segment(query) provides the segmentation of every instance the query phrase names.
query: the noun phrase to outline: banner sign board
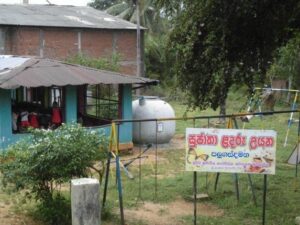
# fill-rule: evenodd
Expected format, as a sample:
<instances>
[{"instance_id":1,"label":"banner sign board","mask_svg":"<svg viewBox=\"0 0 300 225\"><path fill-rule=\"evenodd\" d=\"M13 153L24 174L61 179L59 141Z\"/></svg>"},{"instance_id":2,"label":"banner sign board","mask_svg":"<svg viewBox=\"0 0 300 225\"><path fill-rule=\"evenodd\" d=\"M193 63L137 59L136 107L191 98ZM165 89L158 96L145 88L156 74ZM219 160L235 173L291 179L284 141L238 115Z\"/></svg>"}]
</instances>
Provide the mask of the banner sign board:
<instances>
[{"instance_id":1,"label":"banner sign board","mask_svg":"<svg viewBox=\"0 0 300 225\"><path fill-rule=\"evenodd\" d=\"M275 174L276 150L276 132L272 130L250 130L228 129L213 129L191 128L186 128L186 171L215 172L267 174Z\"/></svg>"}]
</instances>

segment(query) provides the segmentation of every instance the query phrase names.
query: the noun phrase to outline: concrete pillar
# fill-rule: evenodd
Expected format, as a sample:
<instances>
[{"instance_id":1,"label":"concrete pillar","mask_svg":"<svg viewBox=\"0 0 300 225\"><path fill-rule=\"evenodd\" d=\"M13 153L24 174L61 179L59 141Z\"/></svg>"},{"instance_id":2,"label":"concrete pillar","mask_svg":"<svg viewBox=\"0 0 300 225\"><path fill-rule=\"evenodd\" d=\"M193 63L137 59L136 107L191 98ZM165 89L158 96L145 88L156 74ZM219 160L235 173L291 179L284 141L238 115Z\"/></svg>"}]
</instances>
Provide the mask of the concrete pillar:
<instances>
[{"instance_id":1,"label":"concrete pillar","mask_svg":"<svg viewBox=\"0 0 300 225\"><path fill-rule=\"evenodd\" d=\"M77 41L78 53L79 55L82 51L82 33L83 32L79 31L77 33Z\"/></svg>"},{"instance_id":2,"label":"concrete pillar","mask_svg":"<svg viewBox=\"0 0 300 225\"><path fill-rule=\"evenodd\" d=\"M11 92L10 90L2 89L0 87L0 149L2 148L6 148L10 139L11 139L12 135L12 118L11 113L12 115L11 106Z\"/></svg>"},{"instance_id":3,"label":"concrete pillar","mask_svg":"<svg viewBox=\"0 0 300 225\"><path fill-rule=\"evenodd\" d=\"M77 122L77 87L75 86L67 86L66 88L65 105L65 118L66 116L65 122L68 123Z\"/></svg>"},{"instance_id":4,"label":"concrete pillar","mask_svg":"<svg viewBox=\"0 0 300 225\"><path fill-rule=\"evenodd\" d=\"M6 29L4 28L0 28L0 54L5 54L6 36Z\"/></svg>"},{"instance_id":5,"label":"concrete pillar","mask_svg":"<svg viewBox=\"0 0 300 225\"><path fill-rule=\"evenodd\" d=\"M300 225L300 216L299 216L295 218L295 223L296 225Z\"/></svg>"},{"instance_id":6,"label":"concrete pillar","mask_svg":"<svg viewBox=\"0 0 300 225\"><path fill-rule=\"evenodd\" d=\"M71 199L72 221L72 225L101 225L100 208L100 202L99 197L100 193L99 182L97 179L87 178L81 178L79 179L73 179L71 182Z\"/></svg>"},{"instance_id":7,"label":"concrete pillar","mask_svg":"<svg viewBox=\"0 0 300 225\"><path fill-rule=\"evenodd\" d=\"M45 57L44 56L45 41L45 37L44 30L40 29L39 30L39 51L38 53L41 58Z\"/></svg>"},{"instance_id":8,"label":"concrete pillar","mask_svg":"<svg viewBox=\"0 0 300 225\"><path fill-rule=\"evenodd\" d=\"M126 84L125 86L124 84L122 89L121 87L122 93L122 101L121 99L122 105L122 110L121 108L122 114L122 119L132 119L132 87L130 84ZM120 141L123 143L128 143L132 142L132 123L123 123L120 127Z\"/></svg>"}]
</instances>

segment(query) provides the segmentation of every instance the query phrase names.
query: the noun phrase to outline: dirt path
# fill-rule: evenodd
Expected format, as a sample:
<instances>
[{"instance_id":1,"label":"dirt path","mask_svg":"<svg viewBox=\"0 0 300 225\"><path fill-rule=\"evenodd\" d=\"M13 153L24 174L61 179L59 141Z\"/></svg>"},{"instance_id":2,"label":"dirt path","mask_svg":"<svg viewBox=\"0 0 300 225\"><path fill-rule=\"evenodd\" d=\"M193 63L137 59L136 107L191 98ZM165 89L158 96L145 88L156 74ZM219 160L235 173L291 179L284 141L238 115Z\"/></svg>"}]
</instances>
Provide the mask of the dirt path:
<instances>
[{"instance_id":1,"label":"dirt path","mask_svg":"<svg viewBox=\"0 0 300 225\"><path fill-rule=\"evenodd\" d=\"M0 225L38 225L38 223L34 222L29 218L21 214L17 214L12 210L12 206L9 204L2 202L0 202Z\"/></svg>"},{"instance_id":2,"label":"dirt path","mask_svg":"<svg viewBox=\"0 0 300 225\"><path fill-rule=\"evenodd\" d=\"M184 224L182 217L187 216L193 216L193 203L182 199L178 199L168 204L161 204L150 202L146 202L138 207L136 208L125 210L125 217L129 224L134 221L135 223L140 221L146 224L157 225L180 225ZM0 225L43 225L40 223L34 221L23 213L16 213L13 207L19 204L14 201L14 197L6 195L0 191ZM184 136L177 136L167 145L161 145L157 147L158 152L157 159L155 150L156 146L153 146L151 150L146 152L141 159L141 164L153 164L156 160L160 163L164 163L168 162L168 159L164 153L165 150L170 149L184 149ZM198 203L197 207L199 215L216 217L217 216L223 216L224 211L209 203ZM126 160L130 160L138 156L143 148L135 147L131 154L122 156L123 163L126 163ZM132 167L138 166L140 162L136 160L132 163ZM113 223L107 221L103 221L103 224L109 225L113 225ZM174 176L171 174L166 175L161 175L163 179L167 176ZM2 193L5 196L5 198L1 198Z\"/></svg>"},{"instance_id":3,"label":"dirt path","mask_svg":"<svg viewBox=\"0 0 300 225\"><path fill-rule=\"evenodd\" d=\"M185 201L181 199L180 199L168 204L158 204L150 202L146 202L142 205L136 208L132 209L125 209L125 216L128 221L142 221L147 224L156 225L180 225L184 224L181 218L185 216L193 215L193 203ZM221 216L225 213L223 211L212 204L208 203L197 203L197 211L198 215L213 217Z\"/></svg>"}]
</instances>

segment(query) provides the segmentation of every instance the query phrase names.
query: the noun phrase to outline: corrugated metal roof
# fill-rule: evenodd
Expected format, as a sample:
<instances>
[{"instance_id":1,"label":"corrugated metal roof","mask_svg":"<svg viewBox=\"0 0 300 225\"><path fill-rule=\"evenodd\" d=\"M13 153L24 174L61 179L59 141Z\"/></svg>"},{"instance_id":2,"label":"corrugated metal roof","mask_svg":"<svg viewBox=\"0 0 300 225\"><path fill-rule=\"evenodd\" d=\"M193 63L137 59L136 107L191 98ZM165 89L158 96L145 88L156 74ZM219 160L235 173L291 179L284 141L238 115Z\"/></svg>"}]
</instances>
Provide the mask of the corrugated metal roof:
<instances>
[{"instance_id":1,"label":"corrugated metal roof","mask_svg":"<svg viewBox=\"0 0 300 225\"><path fill-rule=\"evenodd\" d=\"M124 20L110 15L102 11L100 11L90 7L68 6L54 5L38 5L22 4L8 5L0 4L0 25L30 26L47 27L62 27L83 28L106 29L136 29L136 25Z\"/></svg>"},{"instance_id":2,"label":"corrugated metal roof","mask_svg":"<svg viewBox=\"0 0 300 225\"><path fill-rule=\"evenodd\" d=\"M7 89L14 89L21 86L26 87L53 86L79 85L86 84L156 84L157 81L141 77L131 76L119 73L101 70L65 63L59 61L34 57L4 56L0 56L0 88Z\"/></svg>"}]
</instances>

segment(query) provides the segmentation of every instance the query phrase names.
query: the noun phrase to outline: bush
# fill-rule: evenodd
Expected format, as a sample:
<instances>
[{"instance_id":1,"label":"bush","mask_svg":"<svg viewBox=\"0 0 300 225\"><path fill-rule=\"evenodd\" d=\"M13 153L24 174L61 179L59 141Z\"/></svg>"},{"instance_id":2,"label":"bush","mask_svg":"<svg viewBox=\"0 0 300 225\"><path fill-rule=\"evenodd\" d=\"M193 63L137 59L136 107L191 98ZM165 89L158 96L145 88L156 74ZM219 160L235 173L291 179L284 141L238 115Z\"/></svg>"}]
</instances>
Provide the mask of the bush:
<instances>
[{"instance_id":1,"label":"bush","mask_svg":"<svg viewBox=\"0 0 300 225\"><path fill-rule=\"evenodd\" d=\"M104 162L106 158L107 148L107 142L104 133L84 129L79 125L73 124L71 125L63 125L55 130L32 130L32 137L28 140L23 140L12 146L2 155L0 169L3 176L3 185L14 184L16 190L23 188L29 189L31 194L34 195L39 202L39 210L45 214L43 217L51 224L57 224L56 220L64 221L64 219L69 218L70 210L70 203L65 211L67 198L62 195L60 191L60 187L63 183L68 182L75 177L87 177L92 168L98 172L100 181L104 172ZM102 162L102 166L99 170L93 166L96 160ZM57 205L65 206L59 210L64 210L59 215ZM68 224L68 221L58 223L61 224Z\"/></svg>"},{"instance_id":2,"label":"bush","mask_svg":"<svg viewBox=\"0 0 300 225\"><path fill-rule=\"evenodd\" d=\"M71 206L70 198L65 197L59 194L55 195L51 201L42 201L38 203L36 208L33 213L34 217L47 223L47 224L54 225L71 225L71 213L70 204Z\"/></svg>"},{"instance_id":3,"label":"bush","mask_svg":"<svg viewBox=\"0 0 300 225\"><path fill-rule=\"evenodd\" d=\"M70 57L66 60L67 63L76 64L84 66L98 69L103 70L116 71L116 72L120 70L120 64L119 66L120 59L120 55L116 53L115 53L110 56L112 57L96 58L89 57L86 55L82 54L78 54L74 56Z\"/></svg>"}]
</instances>

